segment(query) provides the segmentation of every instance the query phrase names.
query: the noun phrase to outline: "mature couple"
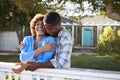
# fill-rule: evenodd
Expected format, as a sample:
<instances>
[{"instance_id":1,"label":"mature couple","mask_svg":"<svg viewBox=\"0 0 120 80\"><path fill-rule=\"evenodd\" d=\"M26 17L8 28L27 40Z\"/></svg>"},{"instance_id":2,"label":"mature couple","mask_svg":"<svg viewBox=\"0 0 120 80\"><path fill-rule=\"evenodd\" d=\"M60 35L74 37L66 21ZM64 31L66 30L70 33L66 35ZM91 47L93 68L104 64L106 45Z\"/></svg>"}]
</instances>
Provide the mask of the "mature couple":
<instances>
[{"instance_id":1,"label":"mature couple","mask_svg":"<svg viewBox=\"0 0 120 80\"><path fill-rule=\"evenodd\" d=\"M69 68L70 66L70 60L72 49L72 41L71 36L64 27L61 26L61 22L60 15L58 13L54 12L49 12L44 16L41 14L36 14L32 20L31 20L30 24L30 28L32 36L27 36L23 39L24 47L22 46L21 52L20 54L20 58L21 62L17 64L16 65L16 66L12 68L12 71L16 73L20 73L21 72L25 69L25 70L29 70L33 71L39 68Z\"/></svg>"}]
</instances>

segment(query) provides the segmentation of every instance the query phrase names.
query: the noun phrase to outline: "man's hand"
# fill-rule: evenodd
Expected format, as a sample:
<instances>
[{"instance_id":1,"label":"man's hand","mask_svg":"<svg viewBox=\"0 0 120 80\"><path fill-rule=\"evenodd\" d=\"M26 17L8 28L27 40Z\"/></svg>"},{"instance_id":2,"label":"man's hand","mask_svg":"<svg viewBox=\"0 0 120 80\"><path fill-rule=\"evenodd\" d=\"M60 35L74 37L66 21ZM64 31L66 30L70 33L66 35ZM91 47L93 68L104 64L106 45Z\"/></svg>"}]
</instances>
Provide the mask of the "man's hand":
<instances>
[{"instance_id":1,"label":"man's hand","mask_svg":"<svg viewBox=\"0 0 120 80\"><path fill-rule=\"evenodd\" d=\"M55 43L49 44L47 42L41 47L36 49L35 52L34 57L38 56L39 54L43 52L47 52L52 51L52 50L55 46Z\"/></svg>"},{"instance_id":2,"label":"man's hand","mask_svg":"<svg viewBox=\"0 0 120 80\"><path fill-rule=\"evenodd\" d=\"M26 68L26 70L35 71L37 68L38 70L38 64L40 63L32 62L28 62L26 63L30 65Z\"/></svg>"},{"instance_id":3,"label":"man's hand","mask_svg":"<svg viewBox=\"0 0 120 80\"><path fill-rule=\"evenodd\" d=\"M27 70L34 71L38 69L39 68L54 68L54 67L51 62L44 63L36 62L27 62L28 66L29 65L26 69Z\"/></svg>"}]
</instances>

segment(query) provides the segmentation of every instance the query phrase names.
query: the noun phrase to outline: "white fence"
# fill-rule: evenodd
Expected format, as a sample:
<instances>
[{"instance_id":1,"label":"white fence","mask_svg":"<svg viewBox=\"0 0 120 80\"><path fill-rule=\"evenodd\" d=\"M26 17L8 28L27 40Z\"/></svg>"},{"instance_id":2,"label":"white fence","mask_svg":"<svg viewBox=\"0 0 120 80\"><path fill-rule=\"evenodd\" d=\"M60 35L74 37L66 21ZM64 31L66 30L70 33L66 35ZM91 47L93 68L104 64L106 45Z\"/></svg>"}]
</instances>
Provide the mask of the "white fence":
<instances>
[{"instance_id":1,"label":"white fence","mask_svg":"<svg viewBox=\"0 0 120 80\"><path fill-rule=\"evenodd\" d=\"M95 70L85 69L43 69L43 68L32 72L30 71L23 71L22 73L18 74L13 73L11 70L11 69L14 65L14 63L8 63L0 62L0 80L120 80L120 72L108 71ZM37 78L35 79L32 78Z\"/></svg>"}]
</instances>

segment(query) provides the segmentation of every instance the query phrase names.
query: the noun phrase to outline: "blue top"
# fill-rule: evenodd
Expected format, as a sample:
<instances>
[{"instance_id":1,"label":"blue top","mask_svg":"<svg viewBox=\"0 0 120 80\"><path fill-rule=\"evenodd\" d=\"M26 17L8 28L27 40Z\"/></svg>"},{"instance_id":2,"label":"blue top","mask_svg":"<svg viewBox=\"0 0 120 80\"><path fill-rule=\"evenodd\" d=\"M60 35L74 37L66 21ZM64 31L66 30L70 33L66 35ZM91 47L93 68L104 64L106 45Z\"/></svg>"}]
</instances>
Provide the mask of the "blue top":
<instances>
[{"instance_id":1,"label":"blue top","mask_svg":"<svg viewBox=\"0 0 120 80\"><path fill-rule=\"evenodd\" d=\"M44 52L40 53L37 57L34 57L35 52L34 47L34 42L35 40L33 36L27 36L23 39L23 43L25 43L25 45L20 54L20 58L21 62L25 62L24 63L29 61L30 63L30 61L39 62L49 62L53 56L55 52L55 48L51 49L53 50L49 52ZM38 48L39 48L45 44L47 42L49 43L47 44L55 43L56 42L55 38L54 38L50 36L45 36L45 38L44 36L38 44Z\"/></svg>"}]
</instances>

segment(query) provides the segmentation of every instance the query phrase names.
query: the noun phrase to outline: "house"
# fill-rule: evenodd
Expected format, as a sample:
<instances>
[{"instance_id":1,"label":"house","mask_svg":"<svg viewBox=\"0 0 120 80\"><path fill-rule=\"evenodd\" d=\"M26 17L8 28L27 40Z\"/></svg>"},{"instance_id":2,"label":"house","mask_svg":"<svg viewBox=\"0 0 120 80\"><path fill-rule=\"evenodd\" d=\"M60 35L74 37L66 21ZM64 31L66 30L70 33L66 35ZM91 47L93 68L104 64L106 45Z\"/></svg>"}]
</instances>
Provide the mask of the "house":
<instances>
[{"instance_id":1,"label":"house","mask_svg":"<svg viewBox=\"0 0 120 80\"><path fill-rule=\"evenodd\" d=\"M113 20L105 16L94 16L92 17L86 17L81 20L82 24L82 26L80 30L79 31L81 34L81 43L80 43L82 47L85 46L93 46L94 47L97 43L99 39L99 36L102 31L104 26L110 26L114 28L115 29L119 29L120 27L120 22Z\"/></svg>"}]
</instances>

